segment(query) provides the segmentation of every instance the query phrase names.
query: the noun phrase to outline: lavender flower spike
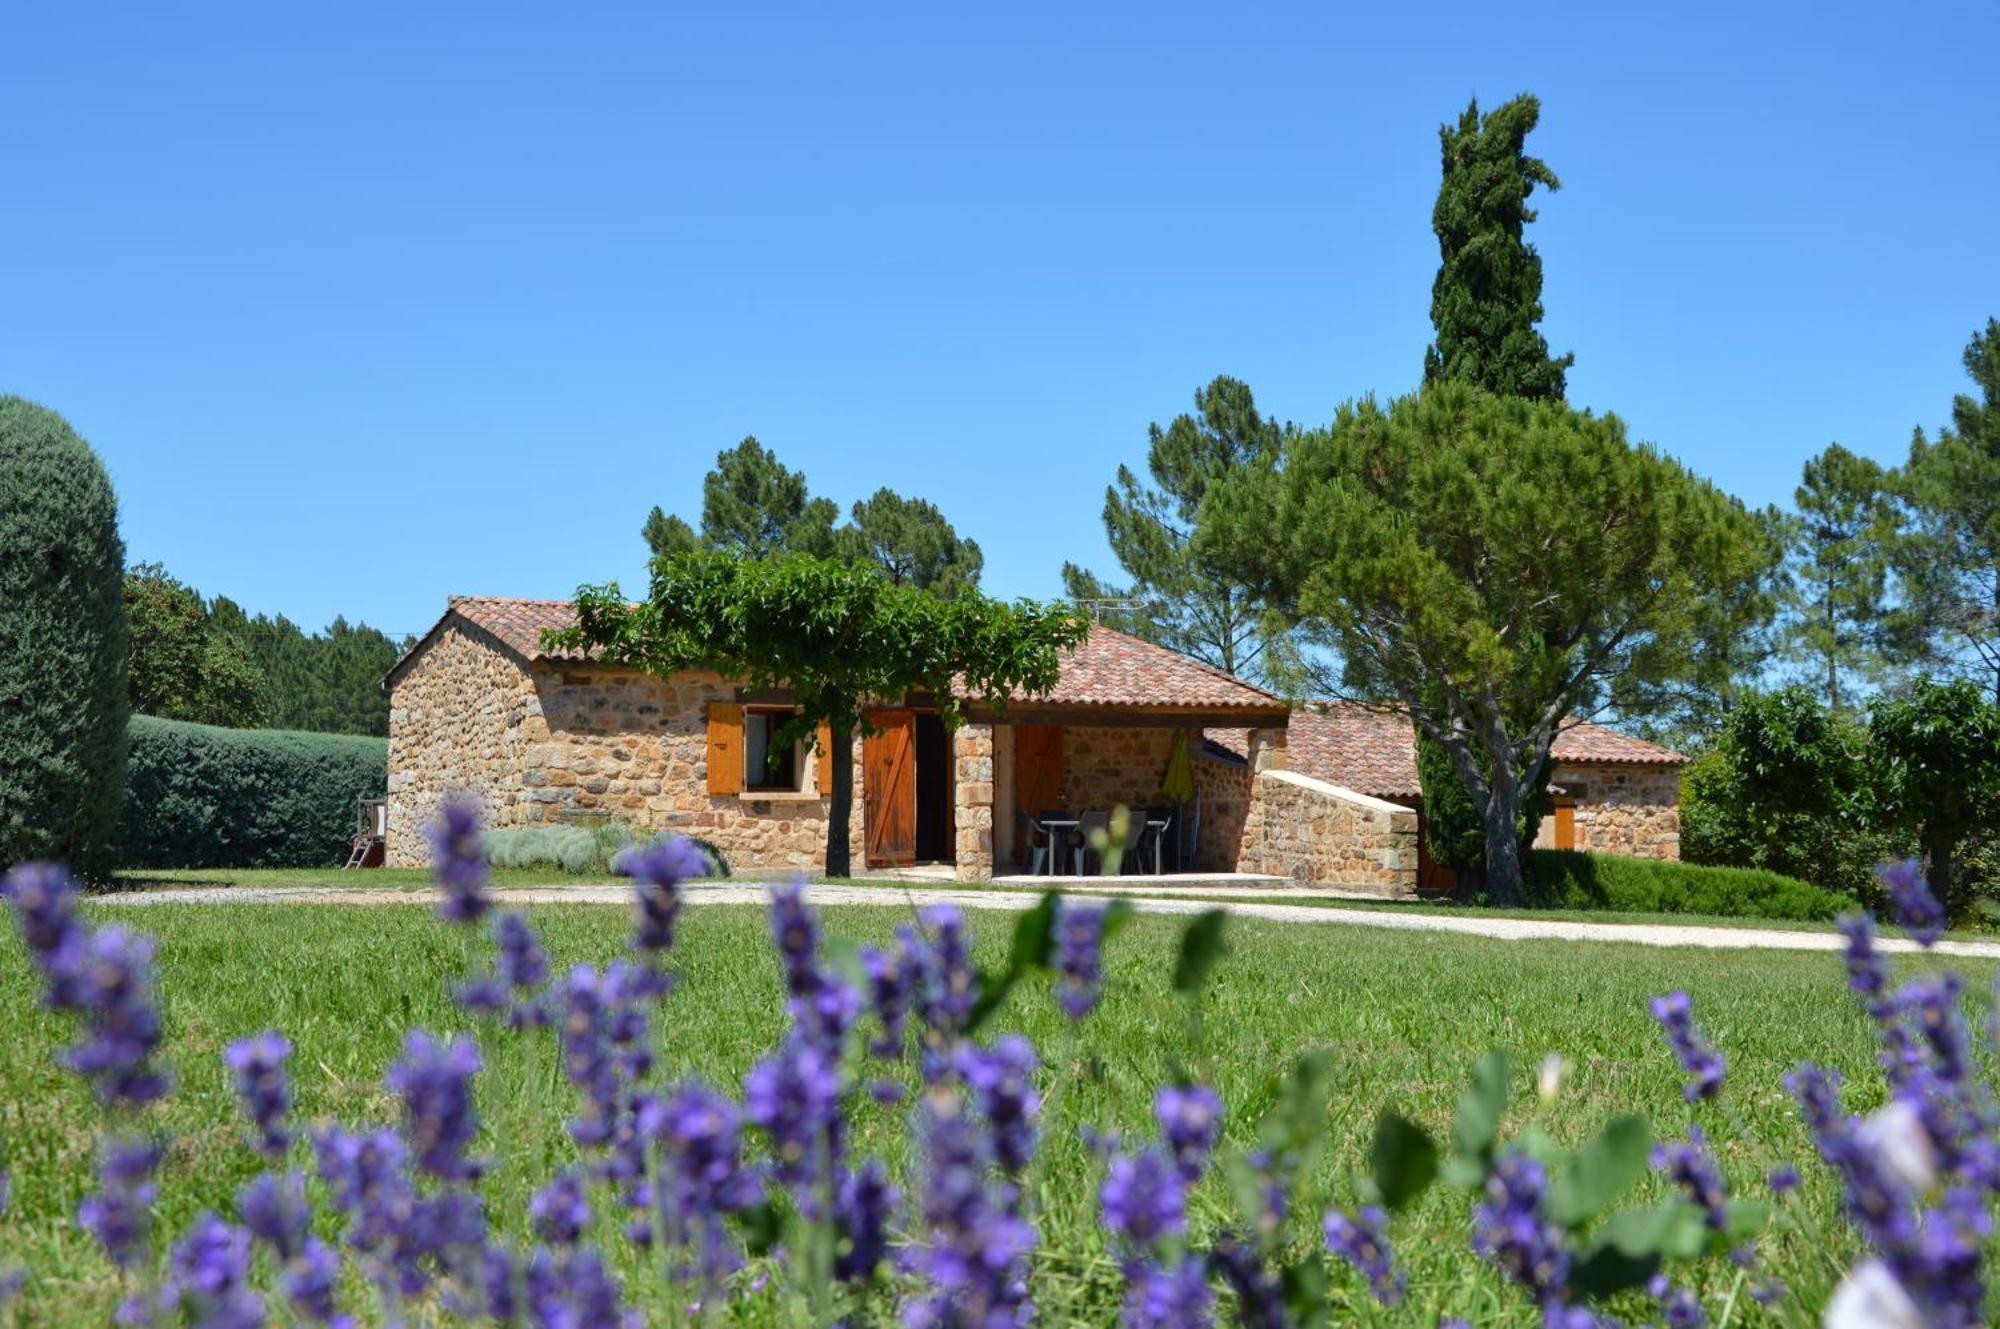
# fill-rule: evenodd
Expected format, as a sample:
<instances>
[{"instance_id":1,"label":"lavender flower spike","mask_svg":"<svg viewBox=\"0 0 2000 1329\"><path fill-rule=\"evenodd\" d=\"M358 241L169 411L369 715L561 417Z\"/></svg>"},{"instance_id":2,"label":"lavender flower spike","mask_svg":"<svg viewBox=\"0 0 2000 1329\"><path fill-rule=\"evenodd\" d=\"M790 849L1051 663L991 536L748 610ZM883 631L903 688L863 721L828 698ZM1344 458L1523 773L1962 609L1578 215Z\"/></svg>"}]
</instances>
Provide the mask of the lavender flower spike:
<instances>
[{"instance_id":1,"label":"lavender flower spike","mask_svg":"<svg viewBox=\"0 0 2000 1329\"><path fill-rule=\"evenodd\" d=\"M1099 1194L1103 1226L1139 1251L1148 1251L1164 1238L1183 1236L1185 1229L1185 1188L1171 1158L1162 1150L1154 1149L1135 1155L1118 1154L1112 1158Z\"/></svg>"},{"instance_id":2,"label":"lavender flower spike","mask_svg":"<svg viewBox=\"0 0 2000 1329\"><path fill-rule=\"evenodd\" d=\"M1653 999L1650 1005L1652 1013L1664 1028L1669 1045L1683 1069L1691 1077L1683 1089L1688 1101L1712 1098L1719 1092L1724 1078L1725 1061L1721 1053L1709 1045L1692 1020L1692 1000L1685 991L1676 990L1664 996Z\"/></svg>"},{"instance_id":3,"label":"lavender flower spike","mask_svg":"<svg viewBox=\"0 0 2000 1329\"><path fill-rule=\"evenodd\" d=\"M626 849L614 860L613 871L634 880L637 925L633 945L644 953L657 953L672 948L675 926L682 903L681 882L707 874L708 862L693 842L683 837L670 835L650 845Z\"/></svg>"},{"instance_id":4,"label":"lavender flower spike","mask_svg":"<svg viewBox=\"0 0 2000 1329\"><path fill-rule=\"evenodd\" d=\"M1102 984L1101 950L1106 914L1105 906L1064 903L1059 908L1055 923L1058 981L1057 994L1062 1010L1072 1019L1081 1019L1094 1009L1100 999Z\"/></svg>"},{"instance_id":5,"label":"lavender flower spike","mask_svg":"<svg viewBox=\"0 0 2000 1329\"><path fill-rule=\"evenodd\" d=\"M1896 911L1898 922L1921 946L1929 948L1940 938L1945 922L1945 911L1925 879L1918 860L1910 859L1880 867L1878 874Z\"/></svg>"},{"instance_id":6,"label":"lavender flower spike","mask_svg":"<svg viewBox=\"0 0 2000 1329\"><path fill-rule=\"evenodd\" d=\"M1164 1086L1155 1097L1155 1115L1165 1144L1173 1154L1184 1181L1191 1185L1200 1179L1207 1167L1210 1156L1219 1139L1223 1104L1216 1091L1206 1086Z\"/></svg>"},{"instance_id":7,"label":"lavender flower spike","mask_svg":"<svg viewBox=\"0 0 2000 1329\"><path fill-rule=\"evenodd\" d=\"M153 1178L164 1151L148 1141L116 1140L106 1143L99 1165L99 1192L84 1199L76 1215L79 1224L96 1238L110 1260L121 1269L130 1269L147 1255L151 1207L157 1193Z\"/></svg>"},{"instance_id":8,"label":"lavender flower spike","mask_svg":"<svg viewBox=\"0 0 2000 1329\"><path fill-rule=\"evenodd\" d=\"M1345 1259L1366 1277L1377 1300L1385 1307L1395 1307L1401 1300L1406 1287L1406 1276L1395 1267L1387 1232L1387 1214L1381 1207L1372 1205L1364 1207L1352 1218L1338 1210L1328 1210L1323 1219L1323 1233L1329 1250Z\"/></svg>"},{"instance_id":9,"label":"lavender flower spike","mask_svg":"<svg viewBox=\"0 0 2000 1329\"><path fill-rule=\"evenodd\" d=\"M438 909L439 916L448 922L465 923L477 921L492 905L486 890L489 876L486 853L480 837L480 813L476 804L466 799L452 799L443 806L439 820L430 828L434 872L445 896Z\"/></svg>"},{"instance_id":10,"label":"lavender flower spike","mask_svg":"<svg viewBox=\"0 0 2000 1329\"><path fill-rule=\"evenodd\" d=\"M287 1123L292 1101L284 1064L293 1051L289 1042L276 1031L270 1031L229 1044L222 1055L226 1066L233 1072L237 1093L258 1134L258 1150L269 1158L282 1158L293 1138Z\"/></svg>"},{"instance_id":11,"label":"lavender flower spike","mask_svg":"<svg viewBox=\"0 0 2000 1329\"><path fill-rule=\"evenodd\" d=\"M426 1031L415 1028L407 1035L403 1057L390 1067L386 1084L404 1100L406 1137L419 1167L444 1181L474 1180L482 1170L465 1157L477 1130L477 1118L472 1099L471 1080L482 1064L471 1040L461 1037L445 1045Z\"/></svg>"}]
</instances>

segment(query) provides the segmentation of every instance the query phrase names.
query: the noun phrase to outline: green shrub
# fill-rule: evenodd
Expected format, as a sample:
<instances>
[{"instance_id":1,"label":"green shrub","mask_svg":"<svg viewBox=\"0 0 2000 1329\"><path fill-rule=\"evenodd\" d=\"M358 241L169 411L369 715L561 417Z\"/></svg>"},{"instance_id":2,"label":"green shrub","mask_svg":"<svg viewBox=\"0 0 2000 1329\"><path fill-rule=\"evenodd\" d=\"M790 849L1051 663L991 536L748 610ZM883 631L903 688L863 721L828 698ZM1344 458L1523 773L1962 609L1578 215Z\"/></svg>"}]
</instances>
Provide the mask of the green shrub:
<instances>
[{"instance_id":1,"label":"green shrub","mask_svg":"<svg viewBox=\"0 0 2000 1329\"><path fill-rule=\"evenodd\" d=\"M121 826L120 863L129 868L334 866L344 861L354 831L356 798L381 796L386 785L387 743L381 738L269 730L236 730L136 715L131 721L128 790Z\"/></svg>"},{"instance_id":2,"label":"green shrub","mask_svg":"<svg viewBox=\"0 0 2000 1329\"><path fill-rule=\"evenodd\" d=\"M15 396L0 396L0 865L27 858L63 859L84 877L100 877L110 869L126 760L126 626L122 604L124 548L118 533L116 498L102 464L60 415Z\"/></svg>"},{"instance_id":3,"label":"green shrub","mask_svg":"<svg viewBox=\"0 0 2000 1329\"><path fill-rule=\"evenodd\" d=\"M608 876L620 851L643 840L640 834L628 825L605 817L568 823L495 829L483 836L489 861L495 867L527 869L544 868L580 875ZM693 842L710 862L710 876L725 877L730 873L726 857L711 843L694 837Z\"/></svg>"},{"instance_id":4,"label":"green shrub","mask_svg":"<svg viewBox=\"0 0 2000 1329\"><path fill-rule=\"evenodd\" d=\"M1531 898L1540 906L1559 909L1692 914L1804 921L1828 921L1858 905L1852 896L1767 870L1710 866L1561 850L1532 850L1525 864Z\"/></svg>"}]
</instances>

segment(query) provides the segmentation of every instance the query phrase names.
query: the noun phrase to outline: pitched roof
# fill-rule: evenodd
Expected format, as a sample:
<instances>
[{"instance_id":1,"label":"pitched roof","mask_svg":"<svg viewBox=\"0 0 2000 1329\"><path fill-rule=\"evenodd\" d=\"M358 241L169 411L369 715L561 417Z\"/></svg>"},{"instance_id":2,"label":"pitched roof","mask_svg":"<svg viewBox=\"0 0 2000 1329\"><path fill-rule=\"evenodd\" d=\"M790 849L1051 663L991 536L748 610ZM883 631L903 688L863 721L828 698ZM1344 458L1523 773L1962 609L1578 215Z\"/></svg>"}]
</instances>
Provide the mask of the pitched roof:
<instances>
[{"instance_id":1,"label":"pitched roof","mask_svg":"<svg viewBox=\"0 0 2000 1329\"><path fill-rule=\"evenodd\" d=\"M1051 693L1031 699L1038 705L1127 705L1235 710L1268 713L1285 709L1286 703L1278 696L1186 655L1103 626L1093 627L1084 643L1064 655L1060 681ZM1030 701L1025 694L1016 693L1013 700Z\"/></svg>"},{"instance_id":2,"label":"pitched roof","mask_svg":"<svg viewBox=\"0 0 2000 1329\"><path fill-rule=\"evenodd\" d=\"M1288 727L1286 766L1295 771L1379 797L1414 797L1420 794L1412 724L1400 712L1376 710L1352 702L1319 702L1296 710ZM1559 731L1551 751L1558 763L1675 766L1685 761L1679 753L1590 722L1576 722Z\"/></svg>"},{"instance_id":3,"label":"pitched roof","mask_svg":"<svg viewBox=\"0 0 2000 1329\"><path fill-rule=\"evenodd\" d=\"M1192 658L1108 628L1094 627L1083 645L1065 653L1060 680L1052 693L1033 697L1017 692L1011 700L1043 706L1107 706L1216 709L1265 714L1284 711L1285 703L1275 695ZM541 632L573 625L575 616L569 601L463 596L450 598L446 615L389 672L384 683L391 685L402 669L455 615L487 632L525 660L590 660L595 652L559 653L543 650Z\"/></svg>"}]
</instances>

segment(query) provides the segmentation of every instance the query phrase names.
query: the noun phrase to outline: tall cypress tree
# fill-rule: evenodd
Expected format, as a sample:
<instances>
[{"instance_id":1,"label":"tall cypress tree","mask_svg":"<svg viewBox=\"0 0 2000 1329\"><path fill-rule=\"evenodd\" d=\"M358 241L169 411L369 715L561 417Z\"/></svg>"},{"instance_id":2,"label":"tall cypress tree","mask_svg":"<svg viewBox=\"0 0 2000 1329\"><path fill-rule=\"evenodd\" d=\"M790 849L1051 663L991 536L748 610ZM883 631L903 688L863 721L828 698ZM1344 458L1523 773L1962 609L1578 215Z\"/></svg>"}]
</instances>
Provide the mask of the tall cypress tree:
<instances>
[{"instance_id":1,"label":"tall cypress tree","mask_svg":"<svg viewBox=\"0 0 2000 1329\"><path fill-rule=\"evenodd\" d=\"M1546 163L1525 153L1525 140L1539 120L1539 100L1523 93L1482 117L1475 98L1455 124L1441 125L1442 177L1432 217L1442 260L1434 282L1431 313L1436 339L1425 352L1425 386L1446 380L1466 381L1497 395L1563 401L1572 353L1554 359L1537 326L1543 314L1541 258L1524 233L1537 214L1526 204L1536 185L1557 191L1561 182ZM1483 829L1474 803L1444 749L1420 730L1416 733L1427 837L1435 858L1475 884L1484 878Z\"/></svg>"},{"instance_id":2,"label":"tall cypress tree","mask_svg":"<svg viewBox=\"0 0 2000 1329\"><path fill-rule=\"evenodd\" d=\"M1535 186L1559 190L1559 180L1546 163L1525 153L1525 140L1539 120L1539 100L1523 93L1482 117L1475 98L1456 123L1440 126L1443 174L1432 225L1440 243L1441 265L1433 285L1432 318L1437 338L1425 353L1424 382L1428 384L1448 379L1470 382L1495 394L1545 400L1564 399L1566 369L1575 361L1572 353L1554 359L1537 326L1543 314L1541 259L1523 233L1537 215L1527 202Z\"/></svg>"}]
</instances>

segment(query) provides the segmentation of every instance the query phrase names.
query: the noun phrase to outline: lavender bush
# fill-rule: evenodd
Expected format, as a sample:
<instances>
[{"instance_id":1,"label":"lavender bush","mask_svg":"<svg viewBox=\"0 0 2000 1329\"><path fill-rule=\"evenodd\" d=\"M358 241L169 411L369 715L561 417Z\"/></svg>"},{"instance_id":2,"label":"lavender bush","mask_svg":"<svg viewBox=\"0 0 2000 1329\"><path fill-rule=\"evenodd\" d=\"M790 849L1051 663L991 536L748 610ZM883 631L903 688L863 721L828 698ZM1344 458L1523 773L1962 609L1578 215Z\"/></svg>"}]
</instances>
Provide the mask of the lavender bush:
<instances>
[{"instance_id":1,"label":"lavender bush","mask_svg":"<svg viewBox=\"0 0 2000 1329\"><path fill-rule=\"evenodd\" d=\"M261 1171L236 1194L233 1216L204 1212L178 1235L152 1230L162 1140L146 1110L169 1091L148 937L83 920L68 876L50 865L18 865L3 884L49 1006L77 1028L63 1063L93 1087L103 1110L97 1186L75 1216L128 1281L120 1323L210 1328L445 1321L586 1329L731 1323L748 1316L820 1326L872 1323L1000 1329L1033 1323L1037 1262L1067 1257L1044 1248L1035 1204L1044 1094L1062 1089L1026 1038L987 1030L1007 993L1040 974L1077 1033L1104 996L1103 949L1132 911L1051 897L1018 920L1005 968L976 968L965 918L949 906L927 909L886 948L845 948L824 937L802 884L773 888L770 922L789 1014L782 1040L734 1087L656 1075L655 1029L676 985L671 956L685 883L706 861L684 840L628 848L616 868L633 882L634 931L626 958L558 970L526 917L494 907L476 817L453 806L432 836L446 925L490 930L493 961L454 993L488 1039L540 1039L575 1097L566 1129L578 1156L535 1187L521 1216L491 1213L479 1132L480 1040L412 1028L382 1082L396 1103L394 1120L306 1127L293 1120L292 1043L278 1030L249 1034L223 1052ZM1396 1257L1395 1220L1441 1182L1461 1193L1467 1267L1549 1327L1612 1325L1614 1312L1680 1327L1725 1322L1747 1301L1783 1321L1857 1327L1985 1323L1985 1252L2000 1175L2000 1102L1978 1075L1956 975L1930 973L1897 986L1864 916L1843 921L1849 984L1879 1032L1888 1104L1864 1118L1845 1109L1838 1075L1805 1064L1785 1081L1866 1255L1824 1288L1787 1288L1760 1273L1756 1237L1771 1222L1812 1223L1792 1202L1800 1177L1792 1161L1767 1162L1769 1201L1732 1196L1700 1121L1668 1140L1631 1115L1567 1149L1529 1123L1503 1137L1513 1084L1504 1052L1475 1065L1444 1146L1400 1114L1382 1113L1350 1203L1316 1215L1293 1212L1300 1180L1319 1169L1334 1086L1331 1057L1306 1057L1282 1080L1240 1149L1222 1147L1225 1103L1205 1084L1160 1086L1152 1139L1092 1133L1104 1245L1121 1287L1116 1317L1128 1329L1389 1321L1407 1305L1411 1279ZM1652 1002L1693 1112L1727 1120L1726 1067L1683 991ZM1185 929L1173 981L1192 1006L1222 950L1223 914L1211 911ZM849 1126L865 1096L906 1113L906 1155L863 1155ZM1920 943L1936 941L1940 913L1913 864L1887 870L1888 894ZM1621 1208L1650 1170L1669 1198ZM907 1103L893 1065L913 1061L922 1089ZM0 1317L25 1272L0 1263ZM1221 1193L1224 1206L1194 1221L1196 1187ZM1722 1305L1705 1307L1696 1286L1728 1286ZM1560 1064L1544 1069L1543 1095L1559 1093Z\"/></svg>"}]
</instances>

